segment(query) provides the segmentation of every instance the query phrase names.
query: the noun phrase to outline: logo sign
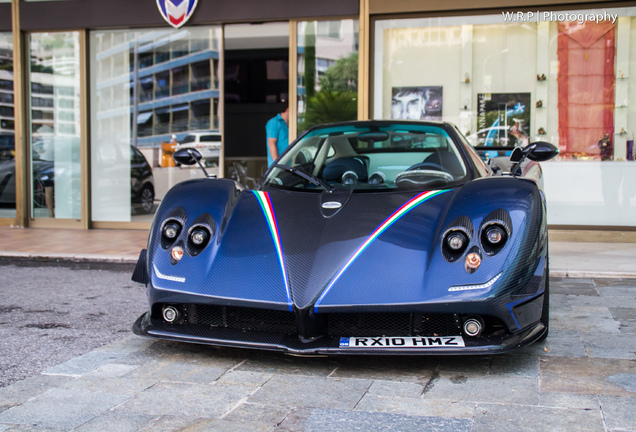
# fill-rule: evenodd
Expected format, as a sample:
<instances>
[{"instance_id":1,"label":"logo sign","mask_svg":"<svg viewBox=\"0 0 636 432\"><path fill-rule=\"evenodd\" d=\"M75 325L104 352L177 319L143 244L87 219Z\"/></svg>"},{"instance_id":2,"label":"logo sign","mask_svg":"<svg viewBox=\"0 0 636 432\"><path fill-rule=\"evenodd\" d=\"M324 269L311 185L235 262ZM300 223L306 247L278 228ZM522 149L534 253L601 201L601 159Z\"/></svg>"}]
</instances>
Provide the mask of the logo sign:
<instances>
[{"instance_id":1,"label":"logo sign","mask_svg":"<svg viewBox=\"0 0 636 432\"><path fill-rule=\"evenodd\" d=\"M175 28L179 28L187 22L192 15L196 7L198 0L156 0L158 8L165 21Z\"/></svg>"},{"instance_id":2,"label":"logo sign","mask_svg":"<svg viewBox=\"0 0 636 432\"><path fill-rule=\"evenodd\" d=\"M329 201L322 204L322 207L326 209L337 209L342 207L342 204L338 202L333 201Z\"/></svg>"}]
</instances>

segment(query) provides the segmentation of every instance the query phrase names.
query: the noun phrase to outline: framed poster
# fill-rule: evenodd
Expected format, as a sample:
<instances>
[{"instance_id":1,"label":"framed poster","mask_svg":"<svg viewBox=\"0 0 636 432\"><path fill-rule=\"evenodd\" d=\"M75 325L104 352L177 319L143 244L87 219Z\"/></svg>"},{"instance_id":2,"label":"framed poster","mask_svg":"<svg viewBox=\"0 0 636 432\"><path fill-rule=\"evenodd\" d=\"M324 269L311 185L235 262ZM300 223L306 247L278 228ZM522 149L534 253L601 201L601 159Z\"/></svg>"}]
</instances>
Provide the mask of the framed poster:
<instances>
[{"instance_id":1,"label":"framed poster","mask_svg":"<svg viewBox=\"0 0 636 432\"><path fill-rule=\"evenodd\" d=\"M468 137L470 142L475 146L526 146L529 142L530 130L530 107L531 93L479 93L477 103L477 133Z\"/></svg>"},{"instance_id":2,"label":"framed poster","mask_svg":"<svg viewBox=\"0 0 636 432\"><path fill-rule=\"evenodd\" d=\"M392 96L391 119L405 119L418 120L422 119L431 120L442 120L442 86L422 86L418 87L392 87Z\"/></svg>"}]
</instances>

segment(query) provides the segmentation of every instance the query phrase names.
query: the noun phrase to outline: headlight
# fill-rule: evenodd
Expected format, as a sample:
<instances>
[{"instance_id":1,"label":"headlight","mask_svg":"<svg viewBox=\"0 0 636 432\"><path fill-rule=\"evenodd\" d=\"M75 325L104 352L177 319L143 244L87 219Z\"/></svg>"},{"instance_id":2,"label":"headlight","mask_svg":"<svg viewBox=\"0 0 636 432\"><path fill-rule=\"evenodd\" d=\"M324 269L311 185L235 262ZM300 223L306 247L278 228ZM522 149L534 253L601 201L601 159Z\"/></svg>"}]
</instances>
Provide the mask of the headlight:
<instances>
[{"instance_id":1,"label":"headlight","mask_svg":"<svg viewBox=\"0 0 636 432\"><path fill-rule=\"evenodd\" d=\"M191 239L194 244L198 246L202 245L203 244L207 241L208 237L208 232L202 229L195 229L191 234Z\"/></svg>"},{"instance_id":2,"label":"headlight","mask_svg":"<svg viewBox=\"0 0 636 432\"><path fill-rule=\"evenodd\" d=\"M489 227L486 231L486 238L490 243L494 245L498 244L503 240L504 236L504 232L501 228L497 226L492 226L494 227Z\"/></svg>"},{"instance_id":3,"label":"headlight","mask_svg":"<svg viewBox=\"0 0 636 432\"><path fill-rule=\"evenodd\" d=\"M214 237L216 229L216 225L212 216L207 213L204 213L198 217L192 224L188 231L186 246L187 253L194 257L202 253Z\"/></svg>"},{"instance_id":4,"label":"headlight","mask_svg":"<svg viewBox=\"0 0 636 432\"><path fill-rule=\"evenodd\" d=\"M455 251L461 250L466 244L468 240L467 236L463 232L458 231L452 232L448 235L447 239L447 243L450 248Z\"/></svg>"},{"instance_id":5,"label":"headlight","mask_svg":"<svg viewBox=\"0 0 636 432\"><path fill-rule=\"evenodd\" d=\"M449 262L453 262L459 259L464 253L468 247L474 230L471 220L466 216L460 216L451 222L443 234L441 247L444 258Z\"/></svg>"},{"instance_id":6,"label":"headlight","mask_svg":"<svg viewBox=\"0 0 636 432\"><path fill-rule=\"evenodd\" d=\"M164 228L163 232L165 236L169 239L173 239L176 238L179 233L180 229L180 226L175 223L168 223Z\"/></svg>"},{"instance_id":7,"label":"headlight","mask_svg":"<svg viewBox=\"0 0 636 432\"><path fill-rule=\"evenodd\" d=\"M511 236L512 234L512 221L508 212L502 209L498 209L487 215L482 224L480 230L480 239L483 250L486 254L491 256L496 254L502 250Z\"/></svg>"}]
</instances>

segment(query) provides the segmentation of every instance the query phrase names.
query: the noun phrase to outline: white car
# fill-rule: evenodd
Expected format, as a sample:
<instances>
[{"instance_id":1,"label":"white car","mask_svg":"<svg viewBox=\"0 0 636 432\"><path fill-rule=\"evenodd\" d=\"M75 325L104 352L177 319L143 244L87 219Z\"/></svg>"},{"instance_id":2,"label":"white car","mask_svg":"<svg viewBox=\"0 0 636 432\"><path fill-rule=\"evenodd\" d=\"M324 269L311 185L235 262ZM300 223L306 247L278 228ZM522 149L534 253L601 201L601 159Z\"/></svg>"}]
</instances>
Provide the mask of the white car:
<instances>
[{"instance_id":1,"label":"white car","mask_svg":"<svg viewBox=\"0 0 636 432\"><path fill-rule=\"evenodd\" d=\"M191 132L176 146L175 150L190 148L196 149L202 156L202 162L206 167L218 166L222 142L222 135L217 132Z\"/></svg>"}]
</instances>

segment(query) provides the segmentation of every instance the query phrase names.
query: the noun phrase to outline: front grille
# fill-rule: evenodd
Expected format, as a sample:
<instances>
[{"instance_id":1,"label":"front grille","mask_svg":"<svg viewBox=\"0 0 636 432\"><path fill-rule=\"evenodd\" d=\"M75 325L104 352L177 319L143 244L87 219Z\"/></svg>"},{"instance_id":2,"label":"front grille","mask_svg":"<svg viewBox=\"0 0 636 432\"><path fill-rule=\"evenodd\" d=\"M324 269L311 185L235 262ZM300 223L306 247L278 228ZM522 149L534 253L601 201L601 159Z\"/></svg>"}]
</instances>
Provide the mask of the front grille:
<instances>
[{"instance_id":1,"label":"front grille","mask_svg":"<svg viewBox=\"0 0 636 432\"><path fill-rule=\"evenodd\" d=\"M452 336L461 334L458 315L448 314L391 313L330 313L327 318L328 326L327 333L331 336L354 337L400 336Z\"/></svg>"},{"instance_id":2,"label":"front grille","mask_svg":"<svg viewBox=\"0 0 636 432\"><path fill-rule=\"evenodd\" d=\"M188 304L184 306L186 322L190 324L216 327L220 327L250 331L255 331L272 332L286 334L296 333L297 331L294 314L292 312L252 308L228 306Z\"/></svg>"}]
</instances>

